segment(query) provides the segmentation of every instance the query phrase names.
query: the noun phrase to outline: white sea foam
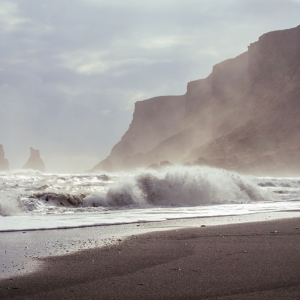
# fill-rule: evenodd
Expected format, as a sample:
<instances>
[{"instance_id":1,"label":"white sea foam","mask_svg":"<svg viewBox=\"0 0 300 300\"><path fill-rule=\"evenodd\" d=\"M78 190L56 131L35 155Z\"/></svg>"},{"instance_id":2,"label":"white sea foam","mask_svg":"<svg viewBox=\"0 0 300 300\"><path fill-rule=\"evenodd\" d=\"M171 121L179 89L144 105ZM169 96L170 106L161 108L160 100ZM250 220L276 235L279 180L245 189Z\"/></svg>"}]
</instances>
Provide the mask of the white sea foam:
<instances>
[{"instance_id":1,"label":"white sea foam","mask_svg":"<svg viewBox=\"0 0 300 300\"><path fill-rule=\"evenodd\" d=\"M15 193L10 193L0 192L0 216L5 216L18 215L22 213L22 209L20 205L19 198L19 196Z\"/></svg>"},{"instance_id":2,"label":"white sea foam","mask_svg":"<svg viewBox=\"0 0 300 300\"><path fill-rule=\"evenodd\" d=\"M170 167L160 171L150 170L144 170L131 173L120 173L109 176L105 175L85 174L46 174L35 171L19 171L0 175L0 182L2 194L0 202L0 215L12 215L22 212L49 213L78 212L83 208L87 211L98 211L102 209L125 208L133 208L175 206L194 206L239 203L249 203L255 201L275 200L276 195L261 187L255 182L246 177L225 170L206 167Z\"/></svg>"},{"instance_id":3,"label":"white sea foam","mask_svg":"<svg viewBox=\"0 0 300 300\"><path fill-rule=\"evenodd\" d=\"M105 194L91 195L86 197L84 203L89 206L95 206L118 207L134 205L142 207L146 205L159 206L178 206L205 205L235 203L246 203L254 201L271 200L276 197L259 187L246 178L235 173L219 169L215 169L207 167L171 167L160 171L142 171L132 176L126 176L122 177L112 186L108 190Z\"/></svg>"},{"instance_id":4,"label":"white sea foam","mask_svg":"<svg viewBox=\"0 0 300 300\"><path fill-rule=\"evenodd\" d=\"M142 170L130 173L102 174L51 174L32 171L23 171L0 173L0 231L10 230L64 228L140 222L149 222L170 219L235 215L241 215L265 212L286 211L300 211L300 178L259 178L239 175L233 172L205 167L171 167L160 171L148 170Z\"/></svg>"}]
</instances>

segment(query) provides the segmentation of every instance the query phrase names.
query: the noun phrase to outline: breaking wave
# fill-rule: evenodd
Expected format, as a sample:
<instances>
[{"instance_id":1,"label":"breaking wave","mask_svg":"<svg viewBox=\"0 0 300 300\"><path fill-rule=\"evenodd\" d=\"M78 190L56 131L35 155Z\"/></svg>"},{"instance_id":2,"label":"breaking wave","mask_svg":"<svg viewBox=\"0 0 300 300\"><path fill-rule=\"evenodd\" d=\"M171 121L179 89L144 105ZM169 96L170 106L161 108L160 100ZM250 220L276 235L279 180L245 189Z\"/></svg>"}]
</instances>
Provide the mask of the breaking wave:
<instances>
[{"instance_id":1,"label":"breaking wave","mask_svg":"<svg viewBox=\"0 0 300 300\"><path fill-rule=\"evenodd\" d=\"M220 169L215 169L207 167L171 167L161 171L143 171L131 177L124 178L110 187L105 195L91 195L86 197L84 201L85 206L122 207L131 205L138 206L194 206L233 203L248 203L254 201L270 200L273 196L246 178L235 173Z\"/></svg>"},{"instance_id":2,"label":"breaking wave","mask_svg":"<svg viewBox=\"0 0 300 300\"><path fill-rule=\"evenodd\" d=\"M194 166L196 167L170 167L159 171L147 170L130 173L119 173L110 175L82 174L51 174L32 172L21 172L0 176L1 193L0 198L0 216L14 215L31 212L36 213L92 212L113 209L159 207L175 207L247 203L258 201L275 200L276 194L267 190L254 180L226 170Z\"/></svg>"}]
</instances>

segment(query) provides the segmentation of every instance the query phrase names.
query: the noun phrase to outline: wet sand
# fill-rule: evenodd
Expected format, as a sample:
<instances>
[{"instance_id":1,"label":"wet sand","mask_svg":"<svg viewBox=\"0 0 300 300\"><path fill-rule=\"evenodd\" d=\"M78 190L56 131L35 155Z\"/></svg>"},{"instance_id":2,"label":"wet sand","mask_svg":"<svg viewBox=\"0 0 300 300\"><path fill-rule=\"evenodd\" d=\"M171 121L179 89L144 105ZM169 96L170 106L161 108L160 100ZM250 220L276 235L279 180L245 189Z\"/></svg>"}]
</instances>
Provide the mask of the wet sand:
<instances>
[{"instance_id":1,"label":"wet sand","mask_svg":"<svg viewBox=\"0 0 300 300\"><path fill-rule=\"evenodd\" d=\"M300 218L273 221L179 229L132 236L115 244L108 244L101 248L87 249L68 255L43 257L43 267L34 272L22 276L5 279L0 282L0 299L141 299L300 299Z\"/></svg>"}]
</instances>

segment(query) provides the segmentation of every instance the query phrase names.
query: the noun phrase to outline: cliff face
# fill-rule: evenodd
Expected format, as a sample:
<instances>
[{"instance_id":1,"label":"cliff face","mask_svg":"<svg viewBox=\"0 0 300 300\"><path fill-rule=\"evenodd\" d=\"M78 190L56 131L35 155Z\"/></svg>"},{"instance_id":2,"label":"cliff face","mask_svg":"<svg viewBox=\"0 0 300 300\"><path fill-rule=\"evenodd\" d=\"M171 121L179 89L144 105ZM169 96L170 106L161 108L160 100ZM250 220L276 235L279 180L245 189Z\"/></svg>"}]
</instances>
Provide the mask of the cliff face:
<instances>
[{"instance_id":1,"label":"cliff face","mask_svg":"<svg viewBox=\"0 0 300 300\"><path fill-rule=\"evenodd\" d=\"M102 169L107 171L119 169L122 167L124 159L139 153L146 152L154 148L157 144L175 134L180 130L184 112L185 96L164 96L136 102L135 109L132 122L120 142L115 145L112 150L110 155L96 166L92 169L95 170ZM134 165L135 167L139 165Z\"/></svg>"},{"instance_id":2,"label":"cliff face","mask_svg":"<svg viewBox=\"0 0 300 300\"><path fill-rule=\"evenodd\" d=\"M2 144L1 146L0 144L0 171L8 171L9 169L9 163L7 159L5 158L5 154L3 148Z\"/></svg>"},{"instance_id":3,"label":"cliff face","mask_svg":"<svg viewBox=\"0 0 300 300\"><path fill-rule=\"evenodd\" d=\"M299 134L300 124L299 114L300 110L300 27L292 29L268 33L260 37L259 41L251 45L248 52L249 58L248 70L249 82L249 88L245 94L245 102L250 100L253 104L253 112L250 116L249 121L238 127L233 131L191 151L184 161L193 161L240 171L258 174L300 174L300 138Z\"/></svg>"},{"instance_id":4,"label":"cliff face","mask_svg":"<svg viewBox=\"0 0 300 300\"><path fill-rule=\"evenodd\" d=\"M177 163L183 163L187 162L217 166L240 171L256 173L295 170L300 170L300 139L299 135L300 123L300 27L281 31L270 32L260 37L258 41L250 45L247 52L233 59L227 60L213 67L212 73L205 79L193 81L188 84L187 93L183 96L176 98L178 103L172 107L174 113L180 106L180 113L174 114L169 113L168 103L160 98L151 99L138 103L145 108L153 106L156 110L163 113L157 118L149 117L136 107L132 123L119 144L114 147L111 154L108 158L115 168L133 168L139 166L145 166L165 160ZM156 121L162 118L164 123L178 125L173 130L165 131L160 129L161 123ZM133 143L132 137L137 137Z\"/></svg>"},{"instance_id":5,"label":"cliff face","mask_svg":"<svg viewBox=\"0 0 300 300\"><path fill-rule=\"evenodd\" d=\"M30 148L30 156L28 160L24 166L23 165L23 169L28 169L37 170L43 172L45 172L45 167L44 163L41 158L39 150L36 150L31 147Z\"/></svg>"}]
</instances>

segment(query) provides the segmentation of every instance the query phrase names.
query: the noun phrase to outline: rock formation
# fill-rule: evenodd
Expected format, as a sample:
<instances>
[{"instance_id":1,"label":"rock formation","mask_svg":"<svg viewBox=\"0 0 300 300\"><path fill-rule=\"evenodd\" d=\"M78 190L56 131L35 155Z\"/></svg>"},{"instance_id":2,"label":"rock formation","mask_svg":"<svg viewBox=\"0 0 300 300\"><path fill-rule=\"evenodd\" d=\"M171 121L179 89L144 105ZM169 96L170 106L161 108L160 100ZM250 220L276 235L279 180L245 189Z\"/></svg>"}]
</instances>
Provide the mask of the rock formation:
<instances>
[{"instance_id":1,"label":"rock formation","mask_svg":"<svg viewBox=\"0 0 300 300\"><path fill-rule=\"evenodd\" d=\"M0 171L8 171L9 169L9 163L7 159L5 158L5 154L3 148L2 144L1 146L0 144Z\"/></svg>"},{"instance_id":2,"label":"rock formation","mask_svg":"<svg viewBox=\"0 0 300 300\"><path fill-rule=\"evenodd\" d=\"M300 108L300 26L292 29L268 33L260 37L259 41L250 46L248 52L248 64L247 73L249 82L242 98L242 104L251 101L252 109L241 126L236 127L226 134L212 140L208 143L192 150L184 160L189 161L198 161L202 159L206 160L206 164L249 173L283 175L300 174L300 140L299 136L300 122L299 114Z\"/></svg>"},{"instance_id":3,"label":"rock formation","mask_svg":"<svg viewBox=\"0 0 300 300\"><path fill-rule=\"evenodd\" d=\"M248 51L235 58L227 60L214 66L212 72L207 78L190 82L187 87L187 92L184 96L160 97L137 102L131 125L118 144L113 148L108 160L110 161L112 170L127 169L138 167L145 167L166 160L176 163L184 163L203 164L256 174L281 174L300 173L300 140L299 135L300 123L300 26L291 29L271 32L260 37L258 41L248 46ZM102 167L100 162L94 169Z\"/></svg>"},{"instance_id":4,"label":"rock formation","mask_svg":"<svg viewBox=\"0 0 300 300\"><path fill-rule=\"evenodd\" d=\"M41 158L39 150L36 150L31 147L30 148L30 156L28 160L24 166L23 165L23 169L30 169L37 170L43 172L45 172L45 167L44 163Z\"/></svg>"},{"instance_id":5,"label":"rock formation","mask_svg":"<svg viewBox=\"0 0 300 300\"><path fill-rule=\"evenodd\" d=\"M101 170L110 171L120 169L125 158L130 157L138 153L141 153L149 151L159 143L177 133L181 128L181 123L177 121L182 119L185 111L184 96L164 96L136 102L133 120L129 127L128 131L124 135L119 143L114 146L109 156L94 167L91 171ZM137 163L134 167L139 167Z\"/></svg>"}]
</instances>

